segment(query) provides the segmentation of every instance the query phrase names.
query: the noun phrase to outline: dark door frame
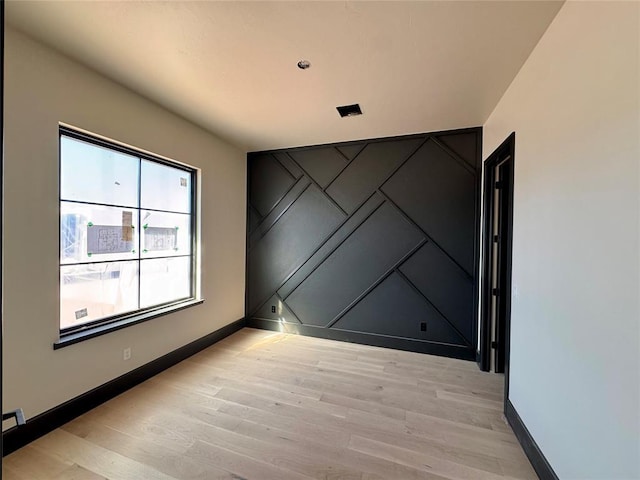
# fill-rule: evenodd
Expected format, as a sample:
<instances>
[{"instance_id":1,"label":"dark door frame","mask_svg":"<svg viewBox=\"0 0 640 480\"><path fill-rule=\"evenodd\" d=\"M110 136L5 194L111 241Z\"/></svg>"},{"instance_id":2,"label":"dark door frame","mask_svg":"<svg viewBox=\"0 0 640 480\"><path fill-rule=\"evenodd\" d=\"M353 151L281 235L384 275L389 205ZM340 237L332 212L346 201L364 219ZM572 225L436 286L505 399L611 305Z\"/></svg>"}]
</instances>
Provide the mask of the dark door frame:
<instances>
[{"instance_id":1,"label":"dark door frame","mask_svg":"<svg viewBox=\"0 0 640 480\"><path fill-rule=\"evenodd\" d=\"M499 356L504 359L505 387L505 403L508 397L509 375L511 296L513 212L513 200L515 137L515 131L484 161L483 202L484 213L482 230L483 246L482 266L480 340L479 365L481 370L488 371L490 367L491 350L494 346L500 349ZM494 241L498 241L502 254L498 253L501 284L497 292L492 291L492 283L493 247ZM495 188L500 188L503 195L498 239L494 239L492 228L494 222ZM491 330L491 299L494 294L498 295L499 315L496 326L499 341L497 345L492 345ZM504 178L496 178L495 167L509 161L508 168L504 169Z\"/></svg>"},{"instance_id":2,"label":"dark door frame","mask_svg":"<svg viewBox=\"0 0 640 480\"><path fill-rule=\"evenodd\" d=\"M4 205L3 184L4 180L3 176L4 166L4 14L5 2L0 0L0 128L1 132L0 143L0 235L3 239L3 227ZM2 397L2 351L3 331L2 300L1 296L3 279L2 276L2 244L0 241L0 400ZM0 435L0 480L2 477L2 452L3 448L2 435Z\"/></svg>"}]
</instances>

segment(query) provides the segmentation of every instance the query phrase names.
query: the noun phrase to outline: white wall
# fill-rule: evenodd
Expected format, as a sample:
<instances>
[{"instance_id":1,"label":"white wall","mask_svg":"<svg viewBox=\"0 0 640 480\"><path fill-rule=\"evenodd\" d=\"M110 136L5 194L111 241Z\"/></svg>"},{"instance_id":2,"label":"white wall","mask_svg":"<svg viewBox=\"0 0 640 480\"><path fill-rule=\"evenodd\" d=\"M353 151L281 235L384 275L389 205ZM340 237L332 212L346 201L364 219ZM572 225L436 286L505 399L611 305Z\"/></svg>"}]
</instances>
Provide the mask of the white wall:
<instances>
[{"instance_id":1,"label":"white wall","mask_svg":"<svg viewBox=\"0 0 640 480\"><path fill-rule=\"evenodd\" d=\"M10 29L6 33L5 56L5 189L3 297L4 316L3 411L22 406L27 417L31 417L222 327L244 316L244 291L246 164L244 152L99 75ZM201 211L202 287L203 304L55 351L51 346L58 336L58 122L63 122L202 169ZM122 348L132 346L132 360L122 361Z\"/></svg>"},{"instance_id":2,"label":"white wall","mask_svg":"<svg viewBox=\"0 0 640 480\"><path fill-rule=\"evenodd\" d=\"M516 131L510 399L560 479L640 479L640 257L639 229L640 211L639 26L640 2L569 2L565 4L484 126L484 155L485 159L512 131Z\"/></svg>"}]
</instances>

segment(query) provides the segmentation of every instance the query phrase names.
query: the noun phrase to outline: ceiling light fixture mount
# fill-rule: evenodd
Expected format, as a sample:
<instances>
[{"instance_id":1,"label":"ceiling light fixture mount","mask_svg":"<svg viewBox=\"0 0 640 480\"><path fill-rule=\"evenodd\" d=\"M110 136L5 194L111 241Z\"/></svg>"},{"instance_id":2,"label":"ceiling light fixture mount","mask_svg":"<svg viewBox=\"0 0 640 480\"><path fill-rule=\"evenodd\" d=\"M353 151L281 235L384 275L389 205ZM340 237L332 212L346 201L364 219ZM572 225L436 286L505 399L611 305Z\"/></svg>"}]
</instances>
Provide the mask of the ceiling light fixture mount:
<instances>
[{"instance_id":1,"label":"ceiling light fixture mount","mask_svg":"<svg viewBox=\"0 0 640 480\"><path fill-rule=\"evenodd\" d=\"M297 63L298 68L305 70L309 68L310 68L311 64L308 60L303 60L305 59L301 60Z\"/></svg>"}]
</instances>

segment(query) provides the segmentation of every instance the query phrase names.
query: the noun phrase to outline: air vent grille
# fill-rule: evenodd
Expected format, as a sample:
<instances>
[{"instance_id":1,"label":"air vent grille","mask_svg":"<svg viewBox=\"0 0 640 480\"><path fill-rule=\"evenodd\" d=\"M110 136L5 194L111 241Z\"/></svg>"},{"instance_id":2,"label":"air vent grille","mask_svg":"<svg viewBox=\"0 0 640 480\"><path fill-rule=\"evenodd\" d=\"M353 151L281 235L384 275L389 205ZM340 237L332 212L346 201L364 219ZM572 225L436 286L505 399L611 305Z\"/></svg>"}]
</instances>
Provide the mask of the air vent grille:
<instances>
[{"instance_id":1,"label":"air vent grille","mask_svg":"<svg viewBox=\"0 0 640 480\"><path fill-rule=\"evenodd\" d=\"M350 105L340 106L336 107L341 117L348 117L360 115L363 113L358 103Z\"/></svg>"}]
</instances>

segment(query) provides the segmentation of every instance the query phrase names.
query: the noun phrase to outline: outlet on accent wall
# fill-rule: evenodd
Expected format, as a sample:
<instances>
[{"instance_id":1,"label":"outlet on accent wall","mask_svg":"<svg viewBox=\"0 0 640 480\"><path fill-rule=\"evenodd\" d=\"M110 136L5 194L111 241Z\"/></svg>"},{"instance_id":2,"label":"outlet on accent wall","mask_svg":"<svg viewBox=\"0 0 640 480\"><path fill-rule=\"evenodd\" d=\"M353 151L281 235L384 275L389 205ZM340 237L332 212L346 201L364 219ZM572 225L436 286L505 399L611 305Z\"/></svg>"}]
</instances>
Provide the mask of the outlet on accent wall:
<instances>
[{"instance_id":1,"label":"outlet on accent wall","mask_svg":"<svg viewBox=\"0 0 640 480\"><path fill-rule=\"evenodd\" d=\"M123 360L126 361L131 359L131 347L128 347L123 350Z\"/></svg>"}]
</instances>

